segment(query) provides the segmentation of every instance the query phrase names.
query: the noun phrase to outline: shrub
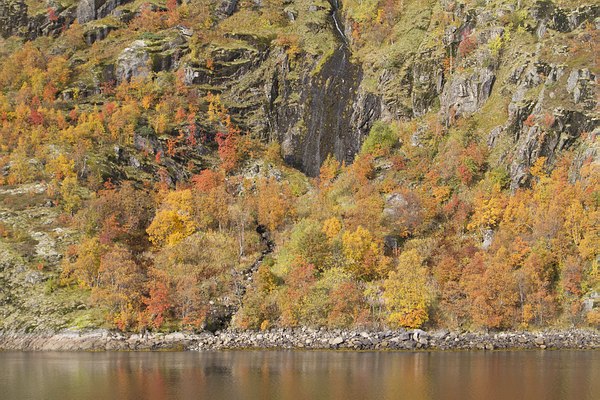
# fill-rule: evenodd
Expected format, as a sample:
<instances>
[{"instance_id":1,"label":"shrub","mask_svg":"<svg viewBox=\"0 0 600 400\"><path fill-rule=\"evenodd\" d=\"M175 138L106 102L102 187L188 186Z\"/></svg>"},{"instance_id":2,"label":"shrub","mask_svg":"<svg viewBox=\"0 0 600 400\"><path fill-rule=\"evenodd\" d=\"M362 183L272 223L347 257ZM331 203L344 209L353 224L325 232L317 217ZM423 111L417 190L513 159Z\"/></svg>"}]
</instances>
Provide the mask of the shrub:
<instances>
[{"instance_id":1,"label":"shrub","mask_svg":"<svg viewBox=\"0 0 600 400\"><path fill-rule=\"evenodd\" d=\"M382 121L377 121L371 129L369 134L363 144L360 152L364 154L368 153L371 154L377 152L384 152L394 147L398 142L398 137L390 125Z\"/></svg>"}]
</instances>

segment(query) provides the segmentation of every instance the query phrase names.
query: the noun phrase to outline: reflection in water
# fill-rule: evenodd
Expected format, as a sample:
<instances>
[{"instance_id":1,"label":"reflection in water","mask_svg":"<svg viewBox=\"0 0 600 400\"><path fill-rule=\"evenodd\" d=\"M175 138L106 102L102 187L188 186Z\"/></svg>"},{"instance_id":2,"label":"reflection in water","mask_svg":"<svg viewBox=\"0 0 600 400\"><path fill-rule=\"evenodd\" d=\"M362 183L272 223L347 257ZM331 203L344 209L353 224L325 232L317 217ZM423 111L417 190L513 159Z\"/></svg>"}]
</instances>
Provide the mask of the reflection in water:
<instances>
[{"instance_id":1,"label":"reflection in water","mask_svg":"<svg viewBox=\"0 0 600 400\"><path fill-rule=\"evenodd\" d=\"M0 399L45 399L52 400L89 399L138 399L143 400L186 399L447 399L597 399L600 392L600 351L556 351L389 353L383 352L367 352L223 351L219 352L191 353L0 353Z\"/></svg>"}]
</instances>

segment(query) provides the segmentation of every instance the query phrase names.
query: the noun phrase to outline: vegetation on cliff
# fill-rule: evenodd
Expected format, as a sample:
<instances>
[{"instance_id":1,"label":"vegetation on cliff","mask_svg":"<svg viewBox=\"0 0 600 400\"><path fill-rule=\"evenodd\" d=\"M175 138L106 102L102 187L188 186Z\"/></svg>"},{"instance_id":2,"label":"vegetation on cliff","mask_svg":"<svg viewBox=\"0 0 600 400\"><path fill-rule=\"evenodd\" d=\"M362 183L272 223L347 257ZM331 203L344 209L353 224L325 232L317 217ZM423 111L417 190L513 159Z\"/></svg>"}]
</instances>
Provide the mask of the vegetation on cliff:
<instances>
[{"instance_id":1,"label":"vegetation on cliff","mask_svg":"<svg viewBox=\"0 0 600 400\"><path fill-rule=\"evenodd\" d=\"M0 329L34 330L104 326L126 330L219 329L225 326L258 329L293 326L417 328L423 326L501 329L600 324L600 313L593 303L600 289L600 176L598 172L598 38L600 7L568 1L483 2L348 0L342 2L274 0L250 1L62 1L40 8L19 0L0 0L0 21L6 22L0 47Z\"/></svg>"}]
</instances>

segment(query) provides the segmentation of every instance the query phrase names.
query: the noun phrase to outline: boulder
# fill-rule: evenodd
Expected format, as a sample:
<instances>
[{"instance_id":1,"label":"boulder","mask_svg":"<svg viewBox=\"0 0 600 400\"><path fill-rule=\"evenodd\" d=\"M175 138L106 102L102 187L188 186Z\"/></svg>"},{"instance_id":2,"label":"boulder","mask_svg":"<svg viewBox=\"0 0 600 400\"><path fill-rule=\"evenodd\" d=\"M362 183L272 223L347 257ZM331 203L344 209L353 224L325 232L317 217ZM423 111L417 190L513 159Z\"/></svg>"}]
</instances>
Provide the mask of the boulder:
<instances>
[{"instance_id":1,"label":"boulder","mask_svg":"<svg viewBox=\"0 0 600 400\"><path fill-rule=\"evenodd\" d=\"M543 337L539 336L534 339L534 343L539 346L544 345L545 343L545 339Z\"/></svg>"}]
</instances>

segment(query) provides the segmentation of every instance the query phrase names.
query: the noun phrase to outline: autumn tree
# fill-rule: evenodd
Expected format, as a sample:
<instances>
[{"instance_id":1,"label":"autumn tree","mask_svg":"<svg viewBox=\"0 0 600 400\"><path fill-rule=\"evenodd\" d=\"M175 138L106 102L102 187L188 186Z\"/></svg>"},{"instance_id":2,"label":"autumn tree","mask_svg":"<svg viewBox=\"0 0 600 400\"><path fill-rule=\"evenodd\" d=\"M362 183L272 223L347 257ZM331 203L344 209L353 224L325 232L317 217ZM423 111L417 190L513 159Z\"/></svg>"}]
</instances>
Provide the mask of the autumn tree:
<instances>
[{"instance_id":1,"label":"autumn tree","mask_svg":"<svg viewBox=\"0 0 600 400\"><path fill-rule=\"evenodd\" d=\"M66 177L61 183L60 190L61 204L64 210L68 213L73 214L82 206L83 202L84 192L82 187L80 186L76 176L71 176Z\"/></svg>"},{"instance_id":2,"label":"autumn tree","mask_svg":"<svg viewBox=\"0 0 600 400\"><path fill-rule=\"evenodd\" d=\"M101 256L98 271L98 283L92 289L91 300L107 309L109 318L121 331L132 327L137 320L141 301L140 293L142 288L143 276L140 268L130 253L125 247L118 245L113 247Z\"/></svg>"},{"instance_id":3,"label":"autumn tree","mask_svg":"<svg viewBox=\"0 0 600 400\"><path fill-rule=\"evenodd\" d=\"M176 191L167 194L162 204L147 230L151 242L158 246L166 245L170 246L176 244L194 232L196 228L196 224L193 219L193 213L192 192L188 189Z\"/></svg>"},{"instance_id":4,"label":"autumn tree","mask_svg":"<svg viewBox=\"0 0 600 400\"><path fill-rule=\"evenodd\" d=\"M537 243L523 262L523 266L519 274L521 291L525 298L523 307L527 307L538 325L542 325L549 320L554 318L558 307L555 288L558 280L558 263L554 254L549 251L543 243Z\"/></svg>"},{"instance_id":5,"label":"autumn tree","mask_svg":"<svg viewBox=\"0 0 600 400\"><path fill-rule=\"evenodd\" d=\"M287 262L293 263L299 261L312 265L316 270L321 271L331 267L333 263L333 259L332 248L328 242L327 237L323 232L321 226L317 221L305 219L297 223L290 234L290 240L286 247L290 261Z\"/></svg>"},{"instance_id":6,"label":"autumn tree","mask_svg":"<svg viewBox=\"0 0 600 400\"><path fill-rule=\"evenodd\" d=\"M377 241L370 232L361 226L354 231L345 231L342 236L343 254L345 258L345 267L357 277L361 279L371 279L383 275L387 272L389 261L383 254L383 250L381 244Z\"/></svg>"},{"instance_id":7,"label":"autumn tree","mask_svg":"<svg viewBox=\"0 0 600 400\"><path fill-rule=\"evenodd\" d=\"M288 188L285 184L281 184L273 177L266 179L262 179L258 182L257 189L257 215L258 223L273 231L283 224L286 219L292 217L293 213L293 209Z\"/></svg>"},{"instance_id":8,"label":"autumn tree","mask_svg":"<svg viewBox=\"0 0 600 400\"><path fill-rule=\"evenodd\" d=\"M319 186L321 190L325 190L332 184L334 180L340 172L340 166L338 161L333 155L329 154L321 166L319 175L318 180Z\"/></svg>"},{"instance_id":9,"label":"autumn tree","mask_svg":"<svg viewBox=\"0 0 600 400\"><path fill-rule=\"evenodd\" d=\"M198 329L205 323L211 300L221 296L234 293L235 289L232 284L232 271L237 270L238 258L234 239L226 235L215 232L202 233L198 232L163 248L156 254L153 274L154 280L150 287L150 295L144 302L153 308L149 311L152 317L152 322L155 326L160 325L171 310L175 318L180 321L181 325Z\"/></svg>"},{"instance_id":10,"label":"autumn tree","mask_svg":"<svg viewBox=\"0 0 600 400\"><path fill-rule=\"evenodd\" d=\"M152 219L154 211L154 204L151 194L143 188L136 188L132 182L122 182L120 186L116 186L111 183L107 182L76 216L77 226L88 235L97 237L102 244L110 244L116 242L121 242L134 252L141 252L149 245L146 230Z\"/></svg>"},{"instance_id":11,"label":"autumn tree","mask_svg":"<svg viewBox=\"0 0 600 400\"><path fill-rule=\"evenodd\" d=\"M444 243L437 251L434 258L432 272L437 284L439 296L440 318L446 326L453 327L460 327L467 324L470 319L469 304L463 282L464 264L473 253L476 248L468 243L459 243L454 244Z\"/></svg>"},{"instance_id":12,"label":"autumn tree","mask_svg":"<svg viewBox=\"0 0 600 400\"><path fill-rule=\"evenodd\" d=\"M514 325L517 317L518 293L518 284L510 264L505 261L510 258L505 249L501 249L490 260L481 252L477 252L466 267L464 282L470 306L470 315L476 325L488 328L508 328Z\"/></svg>"},{"instance_id":13,"label":"autumn tree","mask_svg":"<svg viewBox=\"0 0 600 400\"><path fill-rule=\"evenodd\" d=\"M167 278L157 270L154 270L154 274L146 285L148 289L148 296L143 298L142 301L146 307L142 316L142 324L155 328L160 328L168 317L172 306L172 301L170 298L170 294L169 287L167 283Z\"/></svg>"},{"instance_id":14,"label":"autumn tree","mask_svg":"<svg viewBox=\"0 0 600 400\"><path fill-rule=\"evenodd\" d=\"M281 323L285 326L296 326L302 322L305 307L305 303L309 301L311 290L315 282L315 267L311 264L301 263L293 267L285 279L286 287L281 294L280 306L281 310Z\"/></svg>"},{"instance_id":15,"label":"autumn tree","mask_svg":"<svg viewBox=\"0 0 600 400\"><path fill-rule=\"evenodd\" d=\"M82 287L90 288L98 285L100 279L99 274L100 262L103 251L103 247L97 238L85 238L79 245L73 247L70 251L72 256L64 259L62 265L61 279L65 284L76 283Z\"/></svg>"},{"instance_id":16,"label":"autumn tree","mask_svg":"<svg viewBox=\"0 0 600 400\"><path fill-rule=\"evenodd\" d=\"M389 314L388 317L388 323L395 327L400 326L412 328L416 328L421 326L429 320L429 308L433 299L433 292L429 285L427 269L424 265L424 261L417 251L413 249L402 253L399 258L397 266L395 271L391 271L384 283L384 297Z\"/></svg>"},{"instance_id":17,"label":"autumn tree","mask_svg":"<svg viewBox=\"0 0 600 400\"><path fill-rule=\"evenodd\" d=\"M343 327L347 328L366 324L369 316L369 309L364 294L364 285L360 282L352 278L353 277L341 268L332 268L324 273L317 286L327 288L326 296L325 309L327 310L326 325L332 328L337 327Z\"/></svg>"},{"instance_id":18,"label":"autumn tree","mask_svg":"<svg viewBox=\"0 0 600 400\"><path fill-rule=\"evenodd\" d=\"M192 177L193 189L193 197L194 219L196 224L199 229L217 229L222 232L228 225L230 221L228 207L234 201L227 189L224 172L220 171L213 171L207 169Z\"/></svg>"}]
</instances>

